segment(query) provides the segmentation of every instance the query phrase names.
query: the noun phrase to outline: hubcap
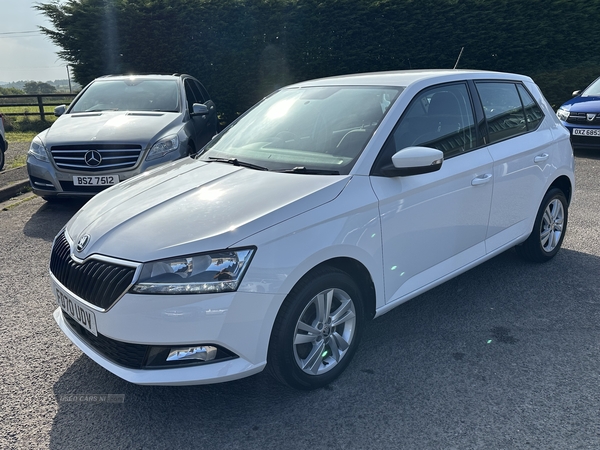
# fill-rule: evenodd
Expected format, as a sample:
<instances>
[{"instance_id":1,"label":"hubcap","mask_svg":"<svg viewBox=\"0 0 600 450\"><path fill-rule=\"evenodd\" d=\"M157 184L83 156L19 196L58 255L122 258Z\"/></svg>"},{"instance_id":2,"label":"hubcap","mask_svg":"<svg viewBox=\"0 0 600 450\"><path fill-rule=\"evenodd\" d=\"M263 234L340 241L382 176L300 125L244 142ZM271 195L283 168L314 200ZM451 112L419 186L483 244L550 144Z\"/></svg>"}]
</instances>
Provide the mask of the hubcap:
<instances>
[{"instance_id":1,"label":"hubcap","mask_svg":"<svg viewBox=\"0 0 600 450\"><path fill-rule=\"evenodd\" d=\"M544 212L541 225L541 235L540 233L541 245L545 252L552 252L557 246L563 233L564 219L564 211L562 202L557 199L554 199L549 203Z\"/></svg>"},{"instance_id":2,"label":"hubcap","mask_svg":"<svg viewBox=\"0 0 600 450\"><path fill-rule=\"evenodd\" d=\"M354 336L356 328L356 317L354 303L348 294L340 289L329 289L321 292L312 298L301 314L296 326L294 337L294 354L296 362L303 371L310 375L319 375L330 370L338 364L346 354Z\"/></svg>"}]
</instances>

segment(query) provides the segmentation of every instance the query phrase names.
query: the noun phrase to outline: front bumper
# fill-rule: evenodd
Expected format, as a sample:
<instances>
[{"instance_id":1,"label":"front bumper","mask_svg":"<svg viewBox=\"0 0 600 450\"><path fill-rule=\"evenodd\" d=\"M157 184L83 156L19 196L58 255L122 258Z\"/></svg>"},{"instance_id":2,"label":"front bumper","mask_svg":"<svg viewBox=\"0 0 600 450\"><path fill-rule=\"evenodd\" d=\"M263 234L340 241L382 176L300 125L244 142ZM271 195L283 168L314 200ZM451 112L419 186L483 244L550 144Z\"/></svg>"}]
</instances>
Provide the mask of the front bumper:
<instances>
[{"instance_id":1,"label":"front bumper","mask_svg":"<svg viewBox=\"0 0 600 450\"><path fill-rule=\"evenodd\" d=\"M111 350L102 345L92 345L79 328L66 321L61 307L55 310L54 319L67 337L94 361L117 376L135 384L164 385L185 385L219 383L246 377L262 371L265 366L271 329L280 304L284 299L276 294L234 293L169 296L127 294L106 312L95 312L98 333L103 339L127 346L171 346L176 347L195 344L217 345L231 353L234 357L184 367L132 368L118 363Z\"/></svg>"},{"instance_id":2,"label":"front bumper","mask_svg":"<svg viewBox=\"0 0 600 450\"><path fill-rule=\"evenodd\" d=\"M40 161L31 156L27 156L27 168L30 184L34 193L40 196L47 197L90 197L110 187L111 186L73 186L73 175L105 175L102 173L69 173L57 171L51 163ZM147 168L142 165L133 170L122 172L111 172L110 175L118 174L119 181L123 181L140 173Z\"/></svg>"},{"instance_id":3,"label":"front bumper","mask_svg":"<svg viewBox=\"0 0 600 450\"><path fill-rule=\"evenodd\" d=\"M600 150L600 137L584 136L573 136L573 129L577 128L590 129L599 129L600 127L596 126L590 126L562 122L569 132L570 136L571 143L574 150Z\"/></svg>"},{"instance_id":4,"label":"front bumper","mask_svg":"<svg viewBox=\"0 0 600 450\"><path fill-rule=\"evenodd\" d=\"M41 161L30 155L27 156L27 168L30 184L34 193L37 195L45 197L68 197L75 198L79 197L88 198L112 186L75 186L73 183L73 176L91 176L118 175L119 183L162 164L176 160L182 157L179 151L175 151L155 160L149 161L144 160L131 170L123 171L79 172L75 171L71 172L66 172L58 169L50 162Z\"/></svg>"}]
</instances>

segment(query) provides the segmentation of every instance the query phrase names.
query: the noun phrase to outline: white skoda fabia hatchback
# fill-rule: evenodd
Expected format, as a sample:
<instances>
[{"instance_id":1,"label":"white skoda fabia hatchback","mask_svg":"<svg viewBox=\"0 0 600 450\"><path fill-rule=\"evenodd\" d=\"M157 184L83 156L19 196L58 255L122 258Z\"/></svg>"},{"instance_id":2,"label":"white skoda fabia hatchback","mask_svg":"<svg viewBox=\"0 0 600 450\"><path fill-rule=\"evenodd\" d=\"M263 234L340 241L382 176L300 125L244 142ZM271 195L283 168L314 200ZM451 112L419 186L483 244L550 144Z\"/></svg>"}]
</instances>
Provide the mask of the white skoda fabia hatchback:
<instances>
[{"instance_id":1,"label":"white skoda fabia hatchback","mask_svg":"<svg viewBox=\"0 0 600 450\"><path fill-rule=\"evenodd\" d=\"M446 70L362 74L310 81L283 88L260 102L214 139L195 157L171 163L114 186L89 201L55 238L49 268L58 306L53 316L64 333L95 362L132 383L179 385L223 382L255 374L266 368L280 381L296 388L309 389L326 385L342 373L356 351L366 319L373 318L512 247L528 260L547 262L558 252L566 232L569 205L574 189L574 161L568 134L532 80L521 75L474 71Z\"/></svg>"}]
</instances>

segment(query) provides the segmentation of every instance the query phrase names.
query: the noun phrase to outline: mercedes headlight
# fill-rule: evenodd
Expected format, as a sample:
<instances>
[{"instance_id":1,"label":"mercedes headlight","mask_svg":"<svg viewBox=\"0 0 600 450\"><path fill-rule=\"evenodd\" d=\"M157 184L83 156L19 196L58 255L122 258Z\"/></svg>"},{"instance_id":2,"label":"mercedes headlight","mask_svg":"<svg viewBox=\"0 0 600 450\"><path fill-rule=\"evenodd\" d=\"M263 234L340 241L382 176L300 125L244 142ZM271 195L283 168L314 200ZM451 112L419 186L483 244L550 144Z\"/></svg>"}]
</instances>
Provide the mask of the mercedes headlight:
<instances>
[{"instance_id":1,"label":"mercedes headlight","mask_svg":"<svg viewBox=\"0 0 600 450\"><path fill-rule=\"evenodd\" d=\"M41 139L37 135L32 141L29 149L27 153L32 156L41 161L49 162L49 158L45 147Z\"/></svg>"},{"instance_id":2,"label":"mercedes headlight","mask_svg":"<svg viewBox=\"0 0 600 450\"><path fill-rule=\"evenodd\" d=\"M566 110L562 108L559 108L556 113L557 117L562 121L567 121L567 120L569 116L569 111Z\"/></svg>"},{"instance_id":3,"label":"mercedes headlight","mask_svg":"<svg viewBox=\"0 0 600 450\"><path fill-rule=\"evenodd\" d=\"M152 147L145 160L153 160L164 156L178 149L179 145L179 139L177 135L172 135L163 138L157 141Z\"/></svg>"},{"instance_id":4,"label":"mercedes headlight","mask_svg":"<svg viewBox=\"0 0 600 450\"><path fill-rule=\"evenodd\" d=\"M131 290L133 293L148 294L194 294L228 292L237 290L239 284L246 270L255 251L254 247L234 250L226 250L180 257L144 263L138 280Z\"/></svg>"}]
</instances>

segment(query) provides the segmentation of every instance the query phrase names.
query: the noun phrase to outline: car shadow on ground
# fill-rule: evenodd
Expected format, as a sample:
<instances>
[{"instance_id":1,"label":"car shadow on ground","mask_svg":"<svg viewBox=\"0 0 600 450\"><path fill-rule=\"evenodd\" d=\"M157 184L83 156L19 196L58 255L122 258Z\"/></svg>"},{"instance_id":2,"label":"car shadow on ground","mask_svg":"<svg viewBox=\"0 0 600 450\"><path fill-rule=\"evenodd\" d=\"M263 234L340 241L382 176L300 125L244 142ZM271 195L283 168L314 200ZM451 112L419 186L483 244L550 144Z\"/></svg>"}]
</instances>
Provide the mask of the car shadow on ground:
<instances>
[{"instance_id":1,"label":"car shadow on ground","mask_svg":"<svg viewBox=\"0 0 600 450\"><path fill-rule=\"evenodd\" d=\"M579 149L578 150L574 150L574 153L575 157L579 158L592 159L600 160L600 151L598 150L593 150L585 149L587 150Z\"/></svg>"},{"instance_id":2,"label":"car shadow on ground","mask_svg":"<svg viewBox=\"0 0 600 450\"><path fill-rule=\"evenodd\" d=\"M24 227L24 234L29 237L34 238L43 239L51 242L61 229L70 219L88 200L70 199L62 199L49 202L44 202L36 212L31 217Z\"/></svg>"},{"instance_id":3,"label":"car shadow on ground","mask_svg":"<svg viewBox=\"0 0 600 450\"><path fill-rule=\"evenodd\" d=\"M489 448L513 435L528 440L529 448L551 448L545 444L559 437L565 421L575 421L579 430L597 430L597 409L592 398L588 409L582 396L573 394L572 386L585 393L597 392L595 374L600 370L596 351L599 334L597 324L600 317L600 257L563 248L552 261L541 265L522 262L512 249L399 307L369 324L353 362L339 379L324 389L303 393L279 385L264 373L229 383L204 386L174 387L139 386L128 383L101 368L84 355L78 356L53 387L58 405L51 432L50 448L202 448L206 449L263 448L400 448L404 443L410 448ZM94 394L122 394L122 403L101 403L85 397Z\"/></svg>"}]
</instances>

